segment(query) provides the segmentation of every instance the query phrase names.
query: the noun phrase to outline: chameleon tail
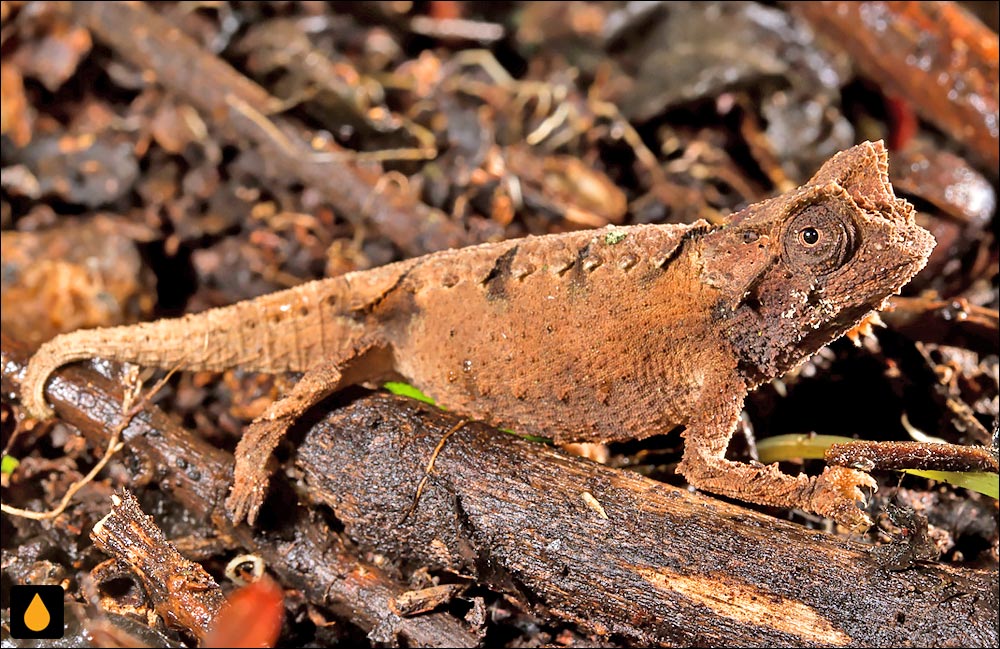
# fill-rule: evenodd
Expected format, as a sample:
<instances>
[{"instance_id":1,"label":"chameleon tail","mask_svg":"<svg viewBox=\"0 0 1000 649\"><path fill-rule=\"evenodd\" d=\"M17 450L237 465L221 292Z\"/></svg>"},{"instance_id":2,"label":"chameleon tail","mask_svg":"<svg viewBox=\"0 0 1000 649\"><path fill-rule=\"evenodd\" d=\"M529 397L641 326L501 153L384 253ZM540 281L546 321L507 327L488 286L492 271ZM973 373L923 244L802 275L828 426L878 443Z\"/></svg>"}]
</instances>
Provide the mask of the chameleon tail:
<instances>
[{"instance_id":1,"label":"chameleon tail","mask_svg":"<svg viewBox=\"0 0 1000 649\"><path fill-rule=\"evenodd\" d=\"M352 316L358 305L351 304L353 278L349 276L312 282L270 295L182 317L132 325L76 331L60 335L44 344L30 360L22 386L22 400L29 414L42 420L53 414L44 399L44 386L50 374L64 364L95 357L159 368L219 371L238 366L249 370L262 372L305 371L322 360L335 359L355 348L364 330L363 319Z\"/></svg>"}]
</instances>

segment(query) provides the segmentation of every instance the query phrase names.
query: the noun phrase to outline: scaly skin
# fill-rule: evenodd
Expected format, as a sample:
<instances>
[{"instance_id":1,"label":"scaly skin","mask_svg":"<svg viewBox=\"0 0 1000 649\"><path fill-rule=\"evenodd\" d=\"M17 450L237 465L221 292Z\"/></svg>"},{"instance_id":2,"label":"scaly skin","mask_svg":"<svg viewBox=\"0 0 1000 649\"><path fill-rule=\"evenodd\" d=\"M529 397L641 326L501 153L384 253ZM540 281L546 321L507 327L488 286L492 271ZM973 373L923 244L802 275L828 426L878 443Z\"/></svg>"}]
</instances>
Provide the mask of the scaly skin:
<instances>
[{"instance_id":1,"label":"scaly skin","mask_svg":"<svg viewBox=\"0 0 1000 649\"><path fill-rule=\"evenodd\" d=\"M249 428L238 449L235 484L228 504L235 520L254 520L267 488L266 459L289 426L318 399L346 385L403 378L455 413L563 441L602 441L641 438L685 426L686 448L680 470L695 487L757 503L806 509L854 527L871 523L856 504L874 483L868 475L836 466L816 477L785 475L775 466L756 466L727 461L724 456L748 391L790 369L852 327L899 290L925 264L935 240L914 222L912 206L892 195L883 145L864 143L835 156L803 187L733 214L728 225L645 225L535 237L453 250L317 282L181 319L64 334L45 344L31 360L24 382L24 403L34 417L50 416L42 391L49 373L64 363L95 356L159 367L218 370L238 366L255 372L303 371L303 379Z\"/></svg>"}]
</instances>

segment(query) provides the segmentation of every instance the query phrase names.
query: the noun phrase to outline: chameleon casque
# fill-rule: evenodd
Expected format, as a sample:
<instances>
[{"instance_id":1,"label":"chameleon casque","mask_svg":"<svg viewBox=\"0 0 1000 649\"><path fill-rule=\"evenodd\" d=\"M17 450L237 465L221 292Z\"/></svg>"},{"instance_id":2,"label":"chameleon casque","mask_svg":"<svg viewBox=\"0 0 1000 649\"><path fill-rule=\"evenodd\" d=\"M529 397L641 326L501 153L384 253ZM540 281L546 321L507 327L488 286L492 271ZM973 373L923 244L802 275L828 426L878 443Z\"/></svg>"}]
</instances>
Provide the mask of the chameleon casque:
<instances>
[{"instance_id":1,"label":"chameleon casque","mask_svg":"<svg viewBox=\"0 0 1000 649\"><path fill-rule=\"evenodd\" d=\"M733 214L726 225L642 225L532 237L446 251L328 279L178 319L68 333L45 343L30 361L23 383L24 406L36 418L51 416L42 392L49 373L66 363L96 356L155 367L218 371L234 367L263 372L305 372L294 388L251 424L238 446L234 485L227 505L235 521L255 519L267 489L269 456L290 425L320 398L347 385L406 380L455 413L563 442L637 439L684 426L685 450L679 470L695 487L759 504L803 508L853 527L871 523L857 504L874 481L866 473L830 466L818 477L785 475L775 466L750 465L724 459L748 391L780 375L850 329L902 287L924 266L935 243L930 233L915 224L913 206L895 196L889 182L887 154L881 142L867 142L833 156L804 186Z\"/></svg>"}]
</instances>

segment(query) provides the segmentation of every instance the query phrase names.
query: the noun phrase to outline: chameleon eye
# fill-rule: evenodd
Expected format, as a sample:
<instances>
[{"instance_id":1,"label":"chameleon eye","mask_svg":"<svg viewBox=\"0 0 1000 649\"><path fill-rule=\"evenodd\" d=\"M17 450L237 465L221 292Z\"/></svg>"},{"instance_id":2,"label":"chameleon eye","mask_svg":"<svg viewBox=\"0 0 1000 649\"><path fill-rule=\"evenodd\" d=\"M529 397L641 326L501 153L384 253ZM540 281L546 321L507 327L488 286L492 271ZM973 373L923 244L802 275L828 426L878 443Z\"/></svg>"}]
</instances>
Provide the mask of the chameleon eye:
<instances>
[{"instance_id":1,"label":"chameleon eye","mask_svg":"<svg viewBox=\"0 0 1000 649\"><path fill-rule=\"evenodd\" d=\"M807 246L812 246L817 244L820 238L819 231L812 227L808 227L800 231L800 237L803 243Z\"/></svg>"},{"instance_id":2,"label":"chameleon eye","mask_svg":"<svg viewBox=\"0 0 1000 649\"><path fill-rule=\"evenodd\" d=\"M786 231L784 250L784 256L787 263L796 268L804 267L819 275L830 273L844 264L853 252L856 229L853 220L835 204L825 202L806 206L793 216Z\"/></svg>"}]
</instances>

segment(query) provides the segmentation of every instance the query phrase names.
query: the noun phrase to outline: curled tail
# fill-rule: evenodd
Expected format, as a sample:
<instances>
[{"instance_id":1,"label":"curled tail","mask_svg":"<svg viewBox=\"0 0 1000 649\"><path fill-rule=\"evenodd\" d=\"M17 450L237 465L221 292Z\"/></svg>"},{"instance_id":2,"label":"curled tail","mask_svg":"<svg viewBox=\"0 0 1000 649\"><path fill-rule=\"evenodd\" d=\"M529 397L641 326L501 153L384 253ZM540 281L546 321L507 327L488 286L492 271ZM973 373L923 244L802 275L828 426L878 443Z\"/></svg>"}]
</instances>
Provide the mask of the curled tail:
<instances>
[{"instance_id":1,"label":"curled tail","mask_svg":"<svg viewBox=\"0 0 1000 649\"><path fill-rule=\"evenodd\" d=\"M352 315L391 289L408 268L407 261L381 268L313 282L236 304L178 318L124 326L77 331L60 335L45 343L30 360L22 384L22 401L29 414L42 420L53 415L44 398L44 386L50 374L64 364L95 357L159 368L220 371L237 366L258 372L305 371L322 360L331 360L350 353L362 337L372 333L362 318Z\"/></svg>"}]
</instances>

